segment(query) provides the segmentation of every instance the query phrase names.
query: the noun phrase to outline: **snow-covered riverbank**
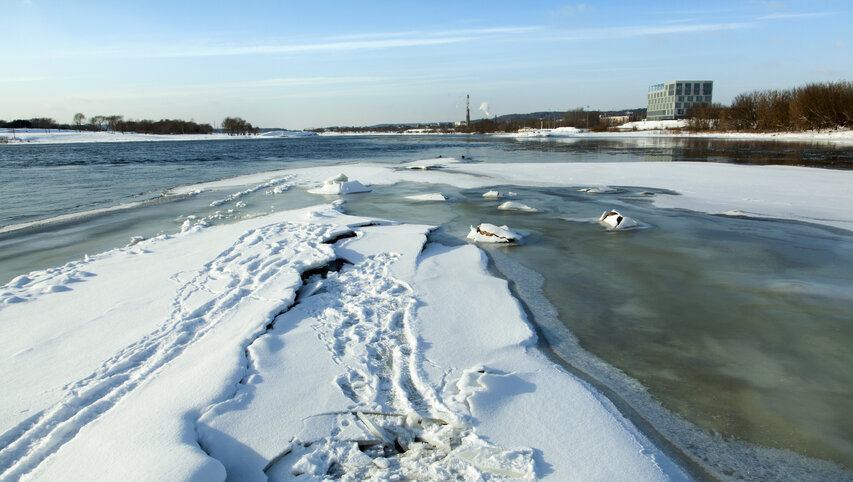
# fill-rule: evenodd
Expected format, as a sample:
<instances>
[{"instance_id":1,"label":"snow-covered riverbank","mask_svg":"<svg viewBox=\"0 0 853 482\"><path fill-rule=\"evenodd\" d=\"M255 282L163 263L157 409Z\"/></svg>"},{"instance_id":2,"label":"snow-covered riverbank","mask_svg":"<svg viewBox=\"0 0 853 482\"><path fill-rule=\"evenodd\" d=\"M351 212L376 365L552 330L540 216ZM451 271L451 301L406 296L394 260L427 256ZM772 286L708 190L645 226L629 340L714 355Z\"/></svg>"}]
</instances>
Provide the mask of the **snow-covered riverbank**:
<instances>
[{"instance_id":1,"label":"snow-covered riverbank","mask_svg":"<svg viewBox=\"0 0 853 482\"><path fill-rule=\"evenodd\" d=\"M300 137L308 135L315 135L314 133L298 131L271 131L251 136L232 136L225 133L168 135L156 134L125 133L110 131L88 131L29 129L0 129L0 139L7 145L16 145L36 143L41 144L85 143L100 142L144 142L167 141L183 141L245 139L261 139L275 137Z\"/></svg>"},{"instance_id":2,"label":"snow-covered riverbank","mask_svg":"<svg viewBox=\"0 0 853 482\"><path fill-rule=\"evenodd\" d=\"M518 133L492 134L496 136L525 139L534 138L636 139L669 137L680 138L781 141L800 142L828 142L846 144L853 143L853 130L843 129L821 131L756 133L750 132L690 132L681 130L684 126L684 121L651 121L630 123L620 126L621 130L609 132L591 132L587 130L573 128L533 129ZM230 136L224 133L206 134L162 135L109 132L86 132L55 130L46 131L42 129L16 129L14 135L10 129L0 129L0 138L5 145L48 144L106 142L185 141L239 139L262 139L274 137L301 137L318 135L312 132L300 131L271 131L255 136ZM420 132L394 133L377 131L378 132L330 132L318 134L322 136L402 136L418 135L449 136L467 135Z\"/></svg>"}]
</instances>

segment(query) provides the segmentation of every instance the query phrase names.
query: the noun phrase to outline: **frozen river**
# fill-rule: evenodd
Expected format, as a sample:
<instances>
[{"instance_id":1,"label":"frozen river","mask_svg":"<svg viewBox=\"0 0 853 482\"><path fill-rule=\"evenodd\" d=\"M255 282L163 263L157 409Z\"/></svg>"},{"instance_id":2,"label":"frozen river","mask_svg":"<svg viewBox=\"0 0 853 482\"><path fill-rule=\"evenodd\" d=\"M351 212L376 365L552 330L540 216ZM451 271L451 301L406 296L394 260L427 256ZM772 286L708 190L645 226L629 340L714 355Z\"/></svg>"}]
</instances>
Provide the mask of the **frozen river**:
<instances>
[{"instance_id":1,"label":"frozen river","mask_svg":"<svg viewBox=\"0 0 853 482\"><path fill-rule=\"evenodd\" d=\"M661 443L710 474L736 477L751 473L780 478L792 469L847 475L853 464L853 418L848 413L853 395L853 276L853 235L837 226L733 210L724 215L661 206L655 199L682 195L675 187L630 180L591 183L559 177L567 170L555 170L553 182L518 182L518 175L501 179L489 166L506 164L523 173L524 165L599 164L616 173L623 164L676 162L811 166L806 171L850 172L852 152L826 145L681 139L583 140L521 140L484 137L371 137L367 136L195 142L10 146L0 149L0 284L31 271L48 268L196 224L224 224L331 201L299 184L299 170L325 168L352 175L354 164L404 172L403 164L426 159L454 158L460 162L424 172L423 182L411 179L371 186L371 192L347 196L340 208L348 214L438 227L429 238L445 245L463 245L470 226L486 221L528 233L520 245L485 247L492 272L506 279L540 334L540 346L556 360L607 395L628 418ZM614 208L642 222L638 230L608 233L596 222L601 213ZM440 203L411 200L407 196L441 192L449 201ZM524 203L538 212L495 209L508 199ZM239 176L259 173L264 182L241 180ZM819 191L821 185L807 182L798 189ZM502 199L482 197L487 190L498 190Z\"/></svg>"}]
</instances>

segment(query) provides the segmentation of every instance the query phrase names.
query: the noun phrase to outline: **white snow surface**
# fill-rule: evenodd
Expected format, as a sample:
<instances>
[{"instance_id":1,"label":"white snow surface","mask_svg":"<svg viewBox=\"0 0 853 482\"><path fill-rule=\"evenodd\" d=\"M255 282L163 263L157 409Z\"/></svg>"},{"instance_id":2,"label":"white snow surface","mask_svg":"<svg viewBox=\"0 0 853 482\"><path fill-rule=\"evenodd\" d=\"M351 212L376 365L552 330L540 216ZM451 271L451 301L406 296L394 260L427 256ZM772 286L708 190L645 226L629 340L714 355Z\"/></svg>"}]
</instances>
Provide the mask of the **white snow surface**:
<instances>
[{"instance_id":1,"label":"white snow surface","mask_svg":"<svg viewBox=\"0 0 853 482\"><path fill-rule=\"evenodd\" d=\"M609 230L627 230L637 228L641 224L634 219L623 215L619 212L615 210L610 210L605 212L599 217L599 222Z\"/></svg>"},{"instance_id":2,"label":"white snow surface","mask_svg":"<svg viewBox=\"0 0 853 482\"><path fill-rule=\"evenodd\" d=\"M588 193L611 194L621 192L618 186L628 186L667 190L675 194L650 194L649 199L658 207L690 210L704 213L793 220L830 226L853 231L853 188L853 171L786 166L767 166L685 162L645 163L478 163L466 164L452 158L430 159L436 165L454 168L423 171L364 164L346 165L347 172L372 187L408 182L448 185L466 189L487 189L498 185L515 184L529 186L560 186L590 189ZM297 184L321 185L325 179L336 174L342 166L325 166L263 173L173 189L168 194L184 194L209 189L222 189L263 183L294 174Z\"/></svg>"},{"instance_id":3,"label":"white snow surface","mask_svg":"<svg viewBox=\"0 0 853 482\"><path fill-rule=\"evenodd\" d=\"M471 226L467 239L478 242L485 243L511 243L520 240L524 235L517 231L513 230L506 225L500 226L488 223L480 223L477 227Z\"/></svg>"},{"instance_id":4,"label":"white snow surface","mask_svg":"<svg viewBox=\"0 0 853 482\"><path fill-rule=\"evenodd\" d=\"M287 479L295 474L344 473L352 478L375 477L443 478L452 473L464 478L547 477L556 480L656 480L684 478L684 474L595 391L544 358L534 346L535 337L504 282L488 275L484 255L473 245L451 248L430 244L422 253L428 226L388 225L361 227L375 220L342 215L331 206L319 206L210 227L189 224L180 234L156 237L59 267L25 274L0 287L0 384L0 480L224 480L253 480L262 478ZM638 186L675 192L648 196L657 206L720 214L788 219L853 230L853 171L777 166L750 166L708 163L462 164L453 159L431 159L430 164L454 169L412 170L364 164L345 166L346 172L374 187L405 181L483 190L512 184L534 186ZM215 189L320 185L342 167L332 166L265 173L176 189L175 194ZM338 271L303 282L299 274L339 258L349 261ZM333 246L322 242L348 230L357 234ZM354 449L353 440L362 441L365 451Z\"/></svg>"},{"instance_id":5,"label":"white snow surface","mask_svg":"<svg viewBox=\"0 0 853 482\"><path fill-rule=\"evenodd\" d=\"M195 226L174 236L161 236L56 268L19 277L0 289L0 352L4 356L0 378L4 388L0 403L0 480L288 480L301 473L311 480L333 473L351 480L396 478L488 480L550 478L554 480L683 480L686 475L652 444L601 395L545 358L535 347L535 335L504 281L488 275L486 257L474 246L425 245L429 226L397 225L344 215L331 206L317 206L214 227ZM300 274L337 259L344 260L326 274L301 279ZM323 242L346 232L357 234L333 245Z\"/></svg>"},{"instance_id":6,"label":"white snow surface","mask_svg":"<svg viewBox=\"0 0 853 482\"><path fill-rule=\"evenodd\" d=\"M337 175L326 180L320 187L308 190L310 193L319 194L336 195L356 193L370 192L370 189L358 181L350 181L348 177L342 173L338 173Z\"/></svg>"},{"instance_id":7,"label":"white snow surface","mask_svg":"<svg viewBox=\"0 0 853 482\"><path fill-rule=\"evenodd\" d=\"M507 201L498 206L498 210L516 211L529 212L539 212L539 210L520 202L516 201Z\"/></svg>"},{"instance_id":8,"label":"white snow surface","mask_svg":"<svg viewBox=\"0 0 853 482\"><path fill-rule=\"evenodd\" d=\"M413 195L409 196L405 196L406 199L418 201L437 201L439 202L448 200L447 197L440 193L426 193L428 194Z\"/></svg>"}]
</instances>

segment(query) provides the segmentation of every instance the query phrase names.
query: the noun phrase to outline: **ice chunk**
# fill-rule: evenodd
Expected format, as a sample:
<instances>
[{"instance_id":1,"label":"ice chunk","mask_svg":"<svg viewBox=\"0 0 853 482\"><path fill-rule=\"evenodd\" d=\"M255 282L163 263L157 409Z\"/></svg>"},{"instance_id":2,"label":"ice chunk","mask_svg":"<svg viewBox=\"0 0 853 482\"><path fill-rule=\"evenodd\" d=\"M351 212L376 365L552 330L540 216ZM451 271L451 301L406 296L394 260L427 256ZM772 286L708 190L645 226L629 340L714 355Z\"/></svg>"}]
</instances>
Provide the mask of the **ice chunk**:
<instances>
[{"instance_id":1,"label":"ice chunk","mask_svg":"<svg viewBox=\"0 0 853 482\"><path fill-rule=\"evenodd\" d=\"M415 195L405 197L406 199L418 201L446 201L447 197L440 193L431 193L427 194Z\"/></svg>"},{"instance_id":2,"label":"ice chunk","mask_svg":"<svg viewBox=\"0 0 853 482\"><path fill-rule=\"evenodd\" d=\"M539 210L537 209L516 201L507 201L498 206L498 209L503 210L507 210L529 212L539 212Z\"/></svg>"},{"instance_id":3,"label":"ice chunk","mask_svg":"<svg viewBox=\"0 0 853 482\"><path fill-rule=\"evenodd\" d=\"M607 186L600 186L598 187L593 187L578 189L578 192L583 192L593 194L610 194L619 193L625 191L619 189Z\"/></svg>"},{"instance_id":4,"label":"ice chunk","mask_svg":"<svg viewBox=\"0 0 853 482\"><path fill-rule=\"evenodd\" d=\"M522 238L522 234L509 228L505 225L499 226L487 223L482 223L475 228L471 226L467 238L477 242L500 243L509 243L514 242Z\"/></svg>"},{"instance_id":5,"label":"ice chunk","mask_svg":"<svg viewBox=\"0 0 853 482\"><path fill-rule=\"evenodd\" d=\"M599 222L610 230L622 230L635 228L641 225L634 219L624 216L614 209L603 213L599 219Z\"/></svg>"},{"instance_id":6,"label":"ice chunk","mask_svg":"<svg viewBox=\"0 0 853 482\"><path fill-rule=\"evenodd\" d=\"M503 197L503 196L500 192L492 190L490 190L482 195L482 197L487 198L497 199Z\"/></svg>"},{"instance_id":7,"label":"ice chunk","mask_svg":"<svg viewBox=\"0 0 853 482\"><path fill-rule=\"evenodd\" d=\"M355 193L364 192L370 192L370 189L358 181L349 181L349 179L344 173L339 173L337 176L327 179L321 187L309 190L310 193L317 194L330 194L334 195Z\"/></svg>"}]
</instances>

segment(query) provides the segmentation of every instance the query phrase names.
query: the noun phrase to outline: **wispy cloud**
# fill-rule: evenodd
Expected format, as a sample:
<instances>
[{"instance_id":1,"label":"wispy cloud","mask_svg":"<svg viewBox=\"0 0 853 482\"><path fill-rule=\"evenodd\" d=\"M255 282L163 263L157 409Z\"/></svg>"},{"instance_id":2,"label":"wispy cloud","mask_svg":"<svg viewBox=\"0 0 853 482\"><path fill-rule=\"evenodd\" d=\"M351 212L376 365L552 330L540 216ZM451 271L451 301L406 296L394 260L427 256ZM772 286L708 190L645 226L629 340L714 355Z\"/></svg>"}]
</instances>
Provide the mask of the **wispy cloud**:
<instances>
[{"instance_id":1,"label":"wispy cloud","mask_svg":"<svg viewBox=\"0 0 853 482\"><path fill-rule=\"evenodd\" d=\"M623 38L643 36L656 36L676 34L723 31L749 28L754 26L753 23L725 23L658 25L613 27L593 29L583 29L571 31L560 37L563 40L584 40L608 38Z\"/></svg>"},{"instance_id":2,"label":"wispy cloud","mask_svg":"<svg viewBox=\"0 0 853 482\"><path fill-rule=\"evenodd\" d=\"M811 18L828 16L834 14L831 12L810 12L808 13L775 13L759 17L759 20L791 19Z\"/></svg>"},{"instance_id":3,"label":"wispy cloud","mask_svg":"<svg viewBox=\"0 0 853 482\"><path fill-rule=\"evenodd\" d=\"M220 46L181 50L154 50L147 56L158 57L199 57L307 53L342 51L375 50L443 45L469 42L492 37L520 35L538 30L538 27L501 27L493 28L428 32L412 32L368 34L358 34L329 38L322 41L310 43L273 43L256 45Z\"/></svg>"}]
</instances>

